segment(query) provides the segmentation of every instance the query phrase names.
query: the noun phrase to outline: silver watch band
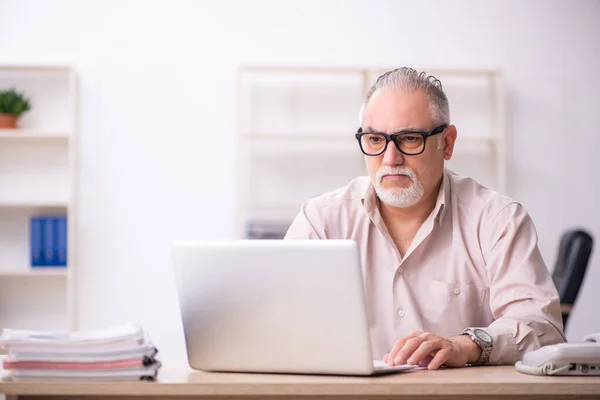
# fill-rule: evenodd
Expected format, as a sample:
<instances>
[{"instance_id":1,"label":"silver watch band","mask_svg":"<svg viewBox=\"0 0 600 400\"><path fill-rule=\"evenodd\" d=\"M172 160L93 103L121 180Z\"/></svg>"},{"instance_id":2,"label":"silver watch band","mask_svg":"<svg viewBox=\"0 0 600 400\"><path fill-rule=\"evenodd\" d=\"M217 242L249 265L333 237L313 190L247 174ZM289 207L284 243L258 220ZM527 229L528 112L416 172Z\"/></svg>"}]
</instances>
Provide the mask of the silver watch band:
<instances>
[{"instance_id":1,"label":"silver watch band","mask_svg":"<svg viewBox=\"0 0 600 400\"><path fill-rule=\"evenodd\" d=\"M482 350L480 357L477 361L471 364L476 366L483 365L490 365L489 360L491 353L493 349L492 347L483 347Z\"/></svg>"},{"instance_id":2,"label":"silver watch band","mask_svg":"<svg viewBox=\"0 0 600 400\"><path fill-rule=\"evenodd\" d=\"M480 356L478 360L469 364L474 366L485 365L489 365L490 356L493 350L493 342L491 337L488 333L481 329L474 329L468 328L461 333L464 335L468 335L471 339L474 342L480 347L481 351ZM487 340L482 339L478 336L484 336Z\"/></svg>"}]
</instances>

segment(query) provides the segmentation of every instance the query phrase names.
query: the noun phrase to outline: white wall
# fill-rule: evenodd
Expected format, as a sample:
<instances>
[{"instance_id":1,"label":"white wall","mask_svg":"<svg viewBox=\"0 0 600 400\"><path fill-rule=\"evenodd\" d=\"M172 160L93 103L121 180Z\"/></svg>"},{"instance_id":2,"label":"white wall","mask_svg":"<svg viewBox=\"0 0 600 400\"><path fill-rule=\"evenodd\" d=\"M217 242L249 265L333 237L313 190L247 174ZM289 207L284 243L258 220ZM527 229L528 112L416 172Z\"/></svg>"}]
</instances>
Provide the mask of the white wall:
<instances>
[{"instance_id":1,"label":"white wall","mask_svg":"<svg viewBox=\"0 0 600 400\"><path fill-rule=\"evenodd\" d=\"M81 143L79 319L82 327L95 327L130 319L149 329L165 360L183 360L185 355L170 267L169 242L175 237L224 238L233 236L234 184L233 178L234 70L241 63L270 64L410 66L496 68L505 70L508 94L509 168L509 194L525 204L537 224L542 252L551 270L560 233L567 227L584 225L600 240L600 181L596 172L600 142L598 102L600 62L600 3L596 1L255 1L59 1L0 0L0 63L72 63L81 77ZM585 332L600 331L600 319L594 307L593 291L600 283L600 260L597 249L568 333L571 339L580 339ZM222 153L204 152L203 139L223 137Z\"/></svg>"}]
</instances>

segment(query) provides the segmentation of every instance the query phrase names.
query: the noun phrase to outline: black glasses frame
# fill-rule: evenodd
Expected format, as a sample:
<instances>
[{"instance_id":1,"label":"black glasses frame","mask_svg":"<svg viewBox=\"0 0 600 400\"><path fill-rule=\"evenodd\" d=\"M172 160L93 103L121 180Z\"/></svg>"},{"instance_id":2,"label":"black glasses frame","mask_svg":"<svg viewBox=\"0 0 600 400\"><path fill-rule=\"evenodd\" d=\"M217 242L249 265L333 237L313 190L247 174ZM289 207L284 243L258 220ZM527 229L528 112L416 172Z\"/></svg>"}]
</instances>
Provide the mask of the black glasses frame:
<instances>
[{"instance_id":1,"label":"black glasses frame","mask_svg":"<svg viewBox=\"0 0 600 400\"><path fill-rule=\"evenodd\" d=\"M403 154L408 155L418 155L423 153L426 147L427 138L443 132L448 126L448 124L441 124L429 132L417 131L403 131L392 134L387 134L379 132L362 132L362 127L359 128L355 136L358 141L361 151L368 156L378 156L384 153L387 149L389 141L393 141L397 150ZM420 152L416 153L408 153L402 150L396 140L398 136L406 135L407 134L417 134L423 136L423 146ZM386 138L386 143L381 152L374 154L367 153L363 148L361 137L366 134L376 134Z\"/></svg>"}]
</instances>

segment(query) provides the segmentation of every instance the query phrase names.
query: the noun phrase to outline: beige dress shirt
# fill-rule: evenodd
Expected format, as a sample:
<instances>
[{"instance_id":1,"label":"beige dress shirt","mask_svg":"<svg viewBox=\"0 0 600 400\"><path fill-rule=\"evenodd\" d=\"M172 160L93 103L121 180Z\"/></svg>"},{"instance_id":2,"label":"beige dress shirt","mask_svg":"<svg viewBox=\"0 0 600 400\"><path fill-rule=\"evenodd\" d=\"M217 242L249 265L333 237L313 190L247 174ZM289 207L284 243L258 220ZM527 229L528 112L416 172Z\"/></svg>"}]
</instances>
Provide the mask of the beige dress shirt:
<instances>
[{"instance_id":1,"label":"beige dress shirt","mask_svg":"<svg viewBox=\"0 0 600 400\"><path fill-rule=\"evenodd\" d=\"M368 177L358 177L343 188L327 193L306 202L287 232L285 239L353 239L358 245L360 250L370 336L374 358L379 359L391 350L396 340L416 330L426 331L445 337L457 336L467 327L485 329L494 339L494 348L490 357L490 364L514 363L526 353L542 346L566 341L564 335L558 294L538 249L536 231L530 216L519 203L482 186L473 180L445 170L434 210L419 229L403 259L389 234L379 212L377 195Z\"/></svg>"}]
</instances>

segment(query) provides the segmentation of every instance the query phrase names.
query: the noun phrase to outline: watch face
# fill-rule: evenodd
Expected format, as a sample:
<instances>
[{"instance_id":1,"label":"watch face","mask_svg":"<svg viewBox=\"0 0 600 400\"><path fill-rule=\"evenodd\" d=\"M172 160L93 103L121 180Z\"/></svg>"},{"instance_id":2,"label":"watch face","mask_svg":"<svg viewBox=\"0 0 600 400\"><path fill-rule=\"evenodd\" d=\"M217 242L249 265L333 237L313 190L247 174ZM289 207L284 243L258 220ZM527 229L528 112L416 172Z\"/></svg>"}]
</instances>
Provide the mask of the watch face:
<instances>
[{"instance_id":1,"label":"watch face","mask_svg":"<svg viewBox=\"0 0 600 400\"><path fill-rule=\"evenodd\" d=\"M479 339L485 343L491 345L493 341L490 335L486 332L480 329L475 329L473 332L477 337Z\"/></svg>"}]
</instances>

